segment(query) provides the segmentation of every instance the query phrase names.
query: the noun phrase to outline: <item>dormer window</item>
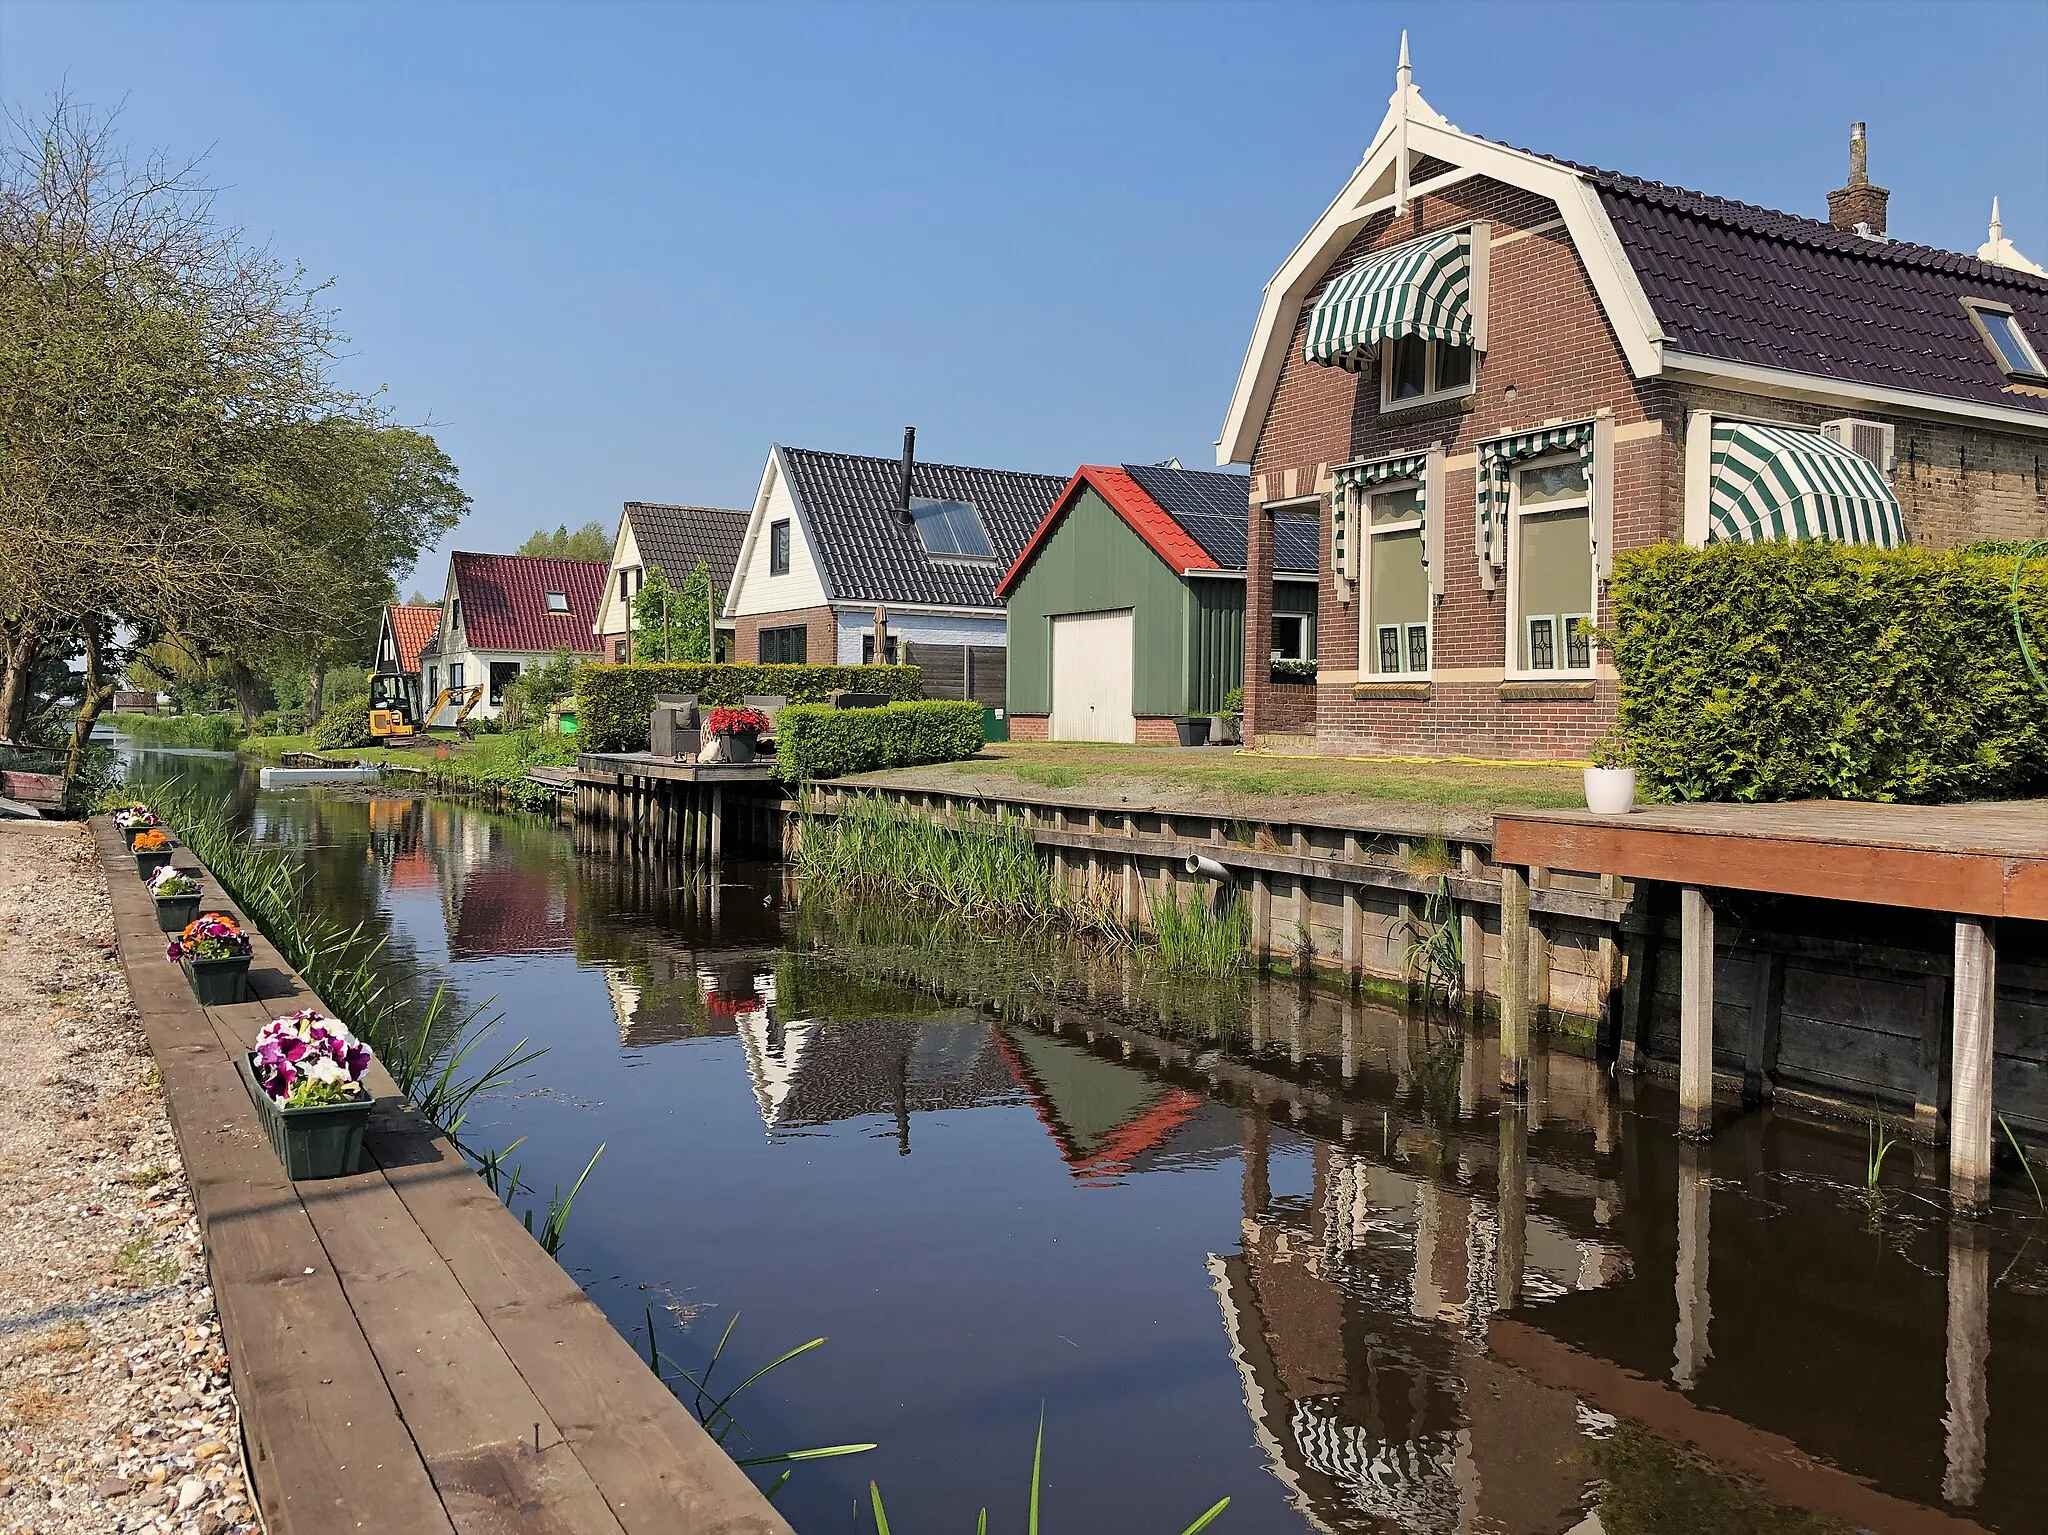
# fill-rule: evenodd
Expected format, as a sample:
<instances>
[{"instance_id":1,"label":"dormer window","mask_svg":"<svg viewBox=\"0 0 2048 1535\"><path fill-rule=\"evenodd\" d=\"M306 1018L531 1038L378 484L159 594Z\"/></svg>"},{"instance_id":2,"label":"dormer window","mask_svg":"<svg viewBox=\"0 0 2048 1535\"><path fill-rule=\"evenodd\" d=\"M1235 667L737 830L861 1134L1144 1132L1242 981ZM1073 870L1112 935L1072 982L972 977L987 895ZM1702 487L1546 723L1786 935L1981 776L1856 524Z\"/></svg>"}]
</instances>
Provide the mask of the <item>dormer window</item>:
<instances>
[{"instance_id":1,"label":"dormer window","mask_svg":"<svg viewBox=\"0 0 2048 1535\"><path fill-rule=\"evenodd\" d=\"M2032 379L2048 377L2038 353L2009 305L1988 299L1966 298L1963 302L1981 336L1989 346L2004 372L2010 376Z\"/></svg>"},{"instance_id":2,"label":"dormer window","mask_svg":"<svg viewBox=\"0 0 2048 1535\"><path fill-rule=\"evenodd\" d=\"M547 591L545 595L546 610L550 613L566 613L570 611L568 600L564 592L556 591Z\"/></svg>"},{"instance_id":3,"label":"dormer window","mask_svg":"<svg viewBox=\"0 0 2048 1535\"><path fill-rule=\"evenodd\" d=\"M975 506L966 501L911 498L909 512L921 542L928 555L977 559L993 559L993 549Z\"/></svg>"}]
</instances>

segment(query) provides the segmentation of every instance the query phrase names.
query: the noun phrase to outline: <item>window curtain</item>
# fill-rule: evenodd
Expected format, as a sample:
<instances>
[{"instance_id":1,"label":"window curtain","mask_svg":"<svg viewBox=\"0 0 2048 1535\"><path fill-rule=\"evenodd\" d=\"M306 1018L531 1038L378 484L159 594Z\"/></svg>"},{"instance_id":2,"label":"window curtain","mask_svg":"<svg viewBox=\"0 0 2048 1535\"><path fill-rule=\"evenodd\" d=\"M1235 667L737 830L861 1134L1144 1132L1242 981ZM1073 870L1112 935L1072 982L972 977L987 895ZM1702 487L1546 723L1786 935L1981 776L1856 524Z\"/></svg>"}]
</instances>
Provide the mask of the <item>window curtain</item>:
<instances>
[{"instance_id":1,"label":"window curtain","mask_svg":"<svg viewBox=\"0 0 2048 1535\"><path fill-rule=\"evenodd\" d=\"M1477 449L1475 541L1483 585L1490 590L1506 559L1506 523L1513 475L1518 463L1576 448L1579 454L1593 514L1591 519L1601 577L1608 573L1611 540L1607 482L1611 480L1612 418L1602 417L1482 441Z\"/></svg>"},{"instance_id":2,"label":"window curtain","mask_svg":"<svg viewBox=\"0 0 2048 1535\"><path fill-rule=\"evenodd\" d=\"M1343 466L1335 471L1335 485L1332 497L1332 566L1338 599L1347 603L1359 575L1363 540L1369 536L1370 524L1369 498L1375 489L1390 482L1413 479L1421 484L1426 548L1427 530L1434 521L1429 468L1432 452L1417 453Z\"/></svg>"}]
</instances>

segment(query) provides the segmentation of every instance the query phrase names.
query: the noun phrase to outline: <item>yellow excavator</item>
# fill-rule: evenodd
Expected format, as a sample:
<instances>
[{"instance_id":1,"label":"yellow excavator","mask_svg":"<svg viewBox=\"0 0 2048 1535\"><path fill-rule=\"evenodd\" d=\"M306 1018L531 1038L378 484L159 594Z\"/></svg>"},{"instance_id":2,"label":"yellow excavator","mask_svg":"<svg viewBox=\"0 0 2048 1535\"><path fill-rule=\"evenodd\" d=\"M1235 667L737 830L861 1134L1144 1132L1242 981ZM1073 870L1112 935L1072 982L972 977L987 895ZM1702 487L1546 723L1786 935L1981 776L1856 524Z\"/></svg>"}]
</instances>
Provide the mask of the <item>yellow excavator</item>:
<instances>
[{"instance_id":1,"label":"yellow excavator","mask_svg":"<svg viewBox=\"0 0 2048 1535\"><path fill-rule=\"evenodd\" d=\"M408 679L397 673L373 673L370 679L369 730L376 741L389 747L407 746L433 729L443 710L453 705L459 707L452 726L458 729L482 700L485 688L482 683L465 689L443 688L421 718L415 720Z\"/></svg>"}]
</instances>

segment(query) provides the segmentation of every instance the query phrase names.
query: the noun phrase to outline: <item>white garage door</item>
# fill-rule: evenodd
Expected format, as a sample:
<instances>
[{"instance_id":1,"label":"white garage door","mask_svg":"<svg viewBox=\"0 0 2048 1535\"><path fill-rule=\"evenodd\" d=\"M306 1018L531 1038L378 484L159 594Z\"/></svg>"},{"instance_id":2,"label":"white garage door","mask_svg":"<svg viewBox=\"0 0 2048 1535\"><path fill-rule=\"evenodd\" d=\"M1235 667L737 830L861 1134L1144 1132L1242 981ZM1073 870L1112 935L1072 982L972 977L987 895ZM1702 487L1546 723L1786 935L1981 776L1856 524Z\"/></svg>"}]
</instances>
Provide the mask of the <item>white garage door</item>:
<instances>
[{"instance_id":1,"label":"white garage door","mask_svg":"<svg viewBox=\"0 0 2048 1535\"><path fill-rule=\"evenodd\" d=\"M1133 618L1131 610L1055 616L1052 620L1052 709L1049 735L1056 740L1134 742L1135 720L1133 713Z\"/></svg>"}]
</instances>

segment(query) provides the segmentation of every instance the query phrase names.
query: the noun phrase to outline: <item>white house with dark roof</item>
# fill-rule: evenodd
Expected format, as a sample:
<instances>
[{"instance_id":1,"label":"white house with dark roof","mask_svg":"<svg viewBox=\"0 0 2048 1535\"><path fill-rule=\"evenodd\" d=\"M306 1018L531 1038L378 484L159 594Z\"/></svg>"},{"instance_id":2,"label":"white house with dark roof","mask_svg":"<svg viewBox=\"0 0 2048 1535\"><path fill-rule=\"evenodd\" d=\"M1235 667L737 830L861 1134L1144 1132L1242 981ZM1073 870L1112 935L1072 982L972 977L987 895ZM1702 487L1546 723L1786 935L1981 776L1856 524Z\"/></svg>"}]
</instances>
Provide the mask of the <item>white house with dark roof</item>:
<instances>
[{"instance_id":1,"label":"white house with dark roof","mask_svg":"<svg viewBox=\"0 0 2048 1535\"><path fill-rule=\"evenodd\" d=\"M907 433L902 458L869 457L776 445L770 451L722 614L734 627L738 661L852 665L902 658L921 665L975 651L1001 653L1006 637L1004 606L994 588L1066 483L1058 476L922 462L914 458L914 436ZM992 703L1001 704L1002 679L991 671ZM874 653L878 621L883 635L883 655Z\"/></svg>"},{"instance_id":2,"label":"white house with dark roof","mask_svg":"<svg viewBox=\"0 0 2048 1535\"><path fill-rule=\"evenodd\" d=\"M680 588L702 561L708 568L713 602L719 603L730 586L751 515L746 510L636 502L625 502L594 629L602 657L617 664L632 660L632 633L638 626L632 608L650 567L660 567L671 585ZM732 658L732 625L722 618L714 622L719 658Z\"/></svg>"}]
</instances>

